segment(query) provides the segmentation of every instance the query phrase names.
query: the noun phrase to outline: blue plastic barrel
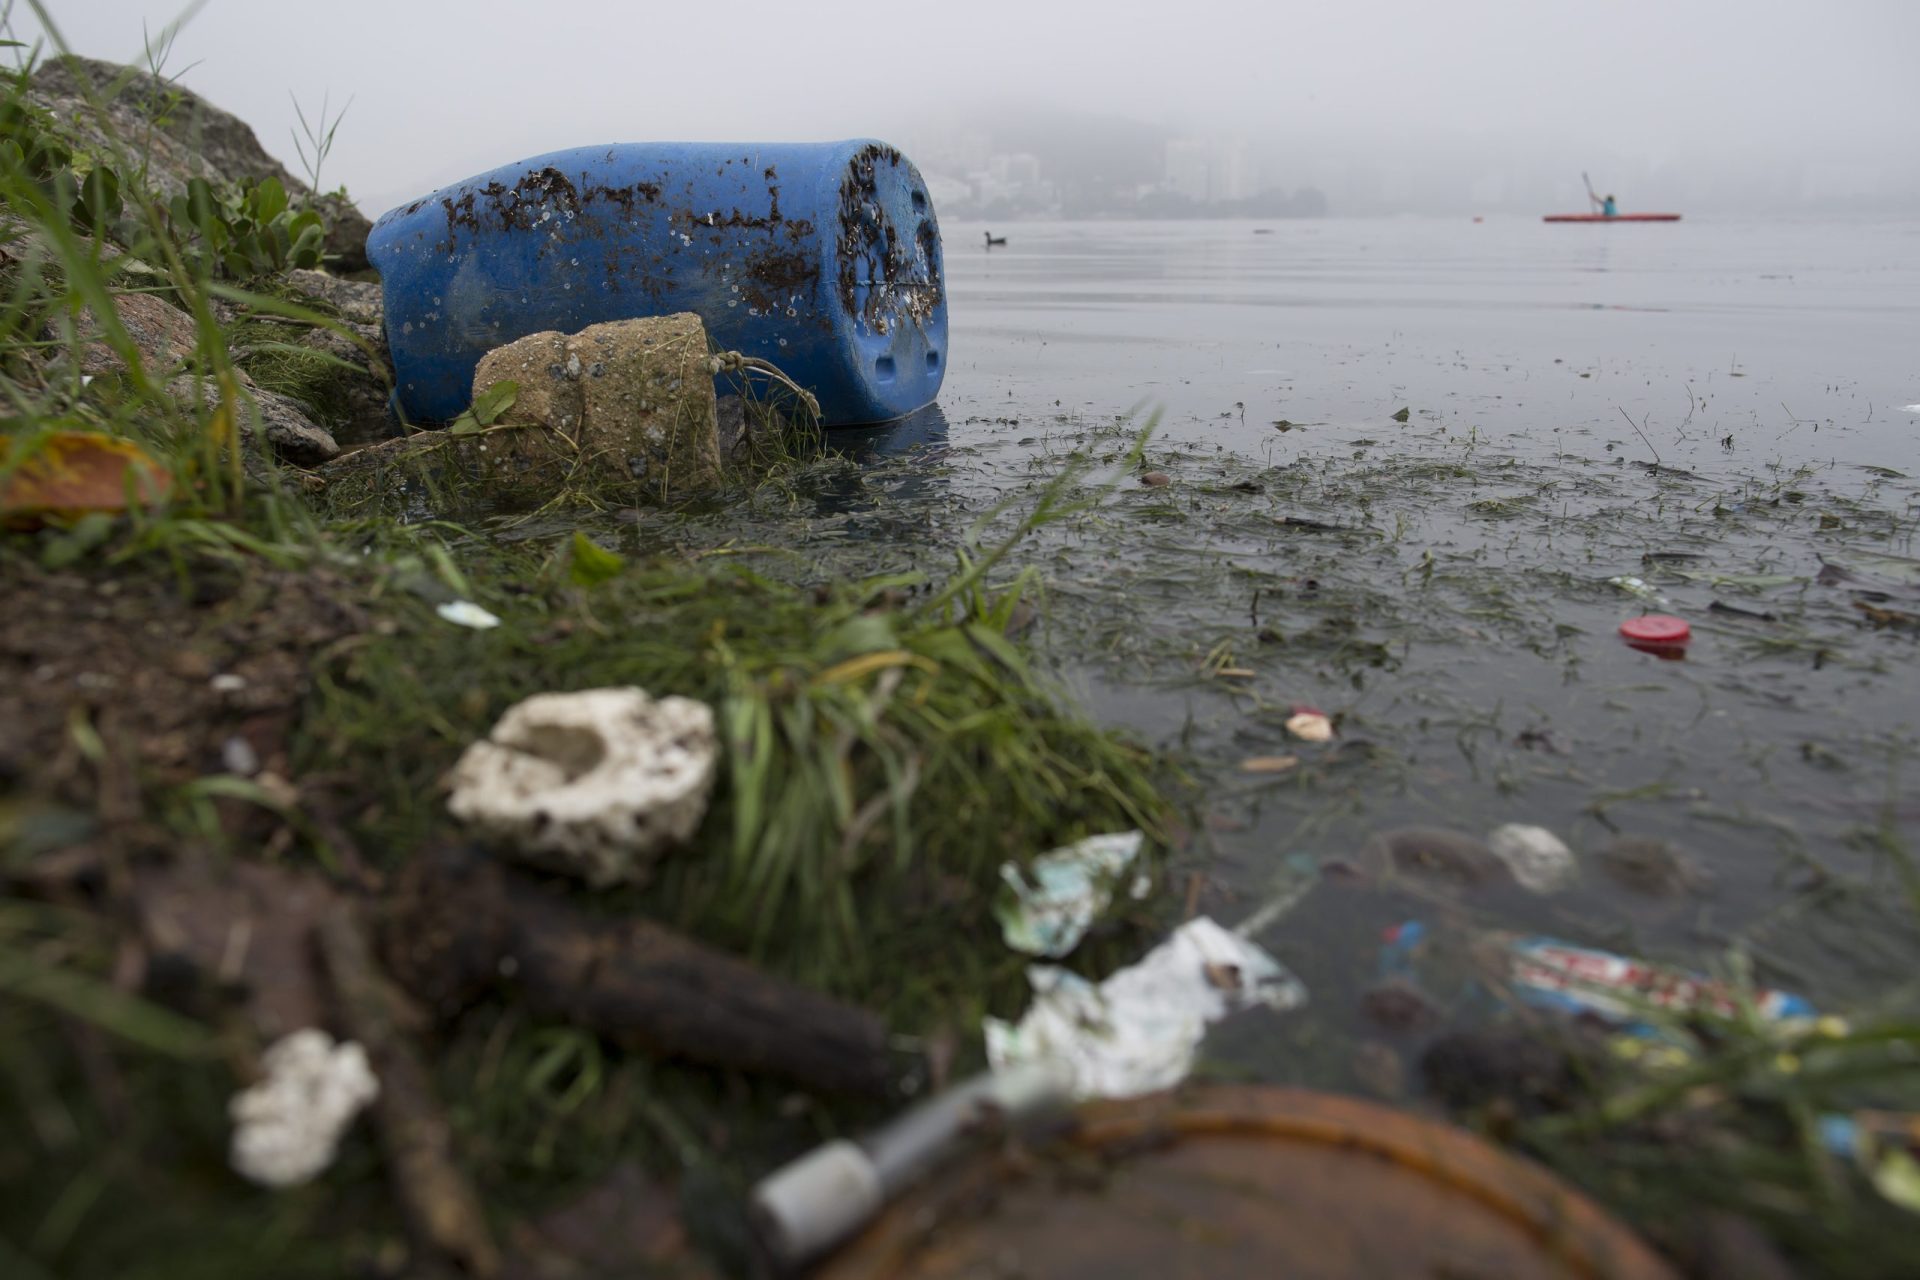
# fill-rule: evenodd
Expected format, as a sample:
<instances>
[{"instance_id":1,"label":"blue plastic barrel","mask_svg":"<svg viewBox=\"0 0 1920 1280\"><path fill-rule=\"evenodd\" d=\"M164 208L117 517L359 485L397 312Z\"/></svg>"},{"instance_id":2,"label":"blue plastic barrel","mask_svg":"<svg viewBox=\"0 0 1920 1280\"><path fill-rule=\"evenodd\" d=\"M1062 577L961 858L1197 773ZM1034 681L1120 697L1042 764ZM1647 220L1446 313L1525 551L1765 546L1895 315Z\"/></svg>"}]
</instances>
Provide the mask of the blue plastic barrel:
<instances>
[{"instance_id":1,"label":"blue plastic barrel","mask_svg":"<svg viewBox=\"0 0 1920 1280\"><path fill-rule=\"evenodd\" d=\"M398 405L410 421L448 421L468 407L477 362L492 348L541 330L572 332L598 322L687 311L700 315L717 347L767 359L817 396L825 426L892 421L934 401L944 376L948 330L939 228L921 175L897 149L874 140L815 144L627 144L556 151L444 188L380 217L368 238L368 256L381 275Z\"/></svg>"}]
</instances>

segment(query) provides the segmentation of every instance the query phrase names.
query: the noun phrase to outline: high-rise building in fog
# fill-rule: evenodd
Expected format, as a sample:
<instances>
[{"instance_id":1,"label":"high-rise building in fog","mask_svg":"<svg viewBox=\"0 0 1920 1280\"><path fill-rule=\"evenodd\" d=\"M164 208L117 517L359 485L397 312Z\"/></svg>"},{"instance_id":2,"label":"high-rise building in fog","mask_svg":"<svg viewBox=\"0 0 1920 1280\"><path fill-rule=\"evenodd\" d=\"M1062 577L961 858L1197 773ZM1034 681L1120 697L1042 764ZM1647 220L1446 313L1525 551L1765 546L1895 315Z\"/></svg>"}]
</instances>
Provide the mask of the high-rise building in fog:
<instances>
[{"instance_id":1,"label":"high-rise building in fog","mask_svg":"<svg viewBox=\"0 0 1920 1280\"><path fill-rule=\"evenodd\" d=\"M1253 193L1253 168L1246 142L1211 138L1176 138L1165 144L1165 185L1169 191L1201 205L1244 199Z\"/></svg>"}]
</instances>

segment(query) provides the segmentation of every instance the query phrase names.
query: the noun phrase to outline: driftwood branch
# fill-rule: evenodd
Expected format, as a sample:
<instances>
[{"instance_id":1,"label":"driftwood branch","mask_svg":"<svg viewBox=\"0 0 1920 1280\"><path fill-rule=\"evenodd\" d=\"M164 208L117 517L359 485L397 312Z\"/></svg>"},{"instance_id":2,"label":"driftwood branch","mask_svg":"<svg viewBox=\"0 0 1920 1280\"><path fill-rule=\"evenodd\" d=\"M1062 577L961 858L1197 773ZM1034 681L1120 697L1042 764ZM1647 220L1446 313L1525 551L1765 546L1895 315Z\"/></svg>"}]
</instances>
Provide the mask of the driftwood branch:
<instances>
[{"instance_id":1,"label":"driftwood branch","mask_svg":"<svg viewBox=\"0 0 1920 1280\"><path fill-rule=\"evenodd\" d=\"M427 1072L405 1037L401 1001L378 967L352 908L343 906L325 916L317 932L346 1032L366 1049L381 1086L375 1109L396 1193L418 1245L452 1261L468 1274L487 1278L498 1273L500 1261L477 1198L453 1157L451 1130L434 1093Z\"/></svg>"},{"instance_id":2,"label":"driftwood branch","mask_svg":"<svg viewBox=\"0 0 1920 1280\"><path fill-rule=\"evenodd\" d=\"M871 1013L767 975L752 966L650 922L591 915L550 890L489 860L475 858L459 863L417 864L387 935L389 964L397 979L418 999L449 1017L490 986L507 983L529 1009L651 1052L721 1067L774 1074L824 1091L882 1096L892 1088L886 1027Z\"/></svg>"}]
</instances>

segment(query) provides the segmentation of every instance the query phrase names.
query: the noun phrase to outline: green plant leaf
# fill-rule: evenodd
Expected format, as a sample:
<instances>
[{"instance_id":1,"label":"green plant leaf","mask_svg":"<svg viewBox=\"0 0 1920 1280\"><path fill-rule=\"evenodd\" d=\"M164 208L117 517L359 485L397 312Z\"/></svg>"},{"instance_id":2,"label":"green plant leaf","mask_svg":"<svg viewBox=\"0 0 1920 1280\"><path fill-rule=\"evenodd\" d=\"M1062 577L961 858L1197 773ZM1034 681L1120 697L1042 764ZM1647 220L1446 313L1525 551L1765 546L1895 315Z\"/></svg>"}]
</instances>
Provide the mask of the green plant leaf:
<instances>
[{"instance_id":1,"label":"green plant leaf","mask_svg":"<svg viewBox=\"0 0 1920 1280\"><path fill-rule=\"evenodd\" d=\"M480 425L491 425L509 408L516 402L520 387L517 382L508 380L495 383L475 399L470 413Z\"/></svg>"},{"instance_id":2,"label":"green plant leaf","mask_svg":"<svg viewBox=\"0 0 1920 1280\"><path fill-rule=\"evenodd\" d=\"M626 562L624 557L601 547L588 538L584 532L576 531L572 539L569 578L577 587L592 588L617 576L623 571Z\"/></svg>"},{"instance_id":3,"label":"green plant leaf","mask_svg":"<svg viewBox=\"0 0 1920 1280\"><path fill-rule=\"evenodd\" d=\"M121 184L115 171L106 165L95 165L86 176L81 185L78 197L71 211L71 218L76 226L89 231L98 232L110 226L120 215L122 208Z\"/></svg>"},{"instance_id":4,"label":"green plant leaf","mask_svg":"<svg viewBox=\"0 0 1920 1280\"><path fill-rule=\"evenodd\" d=\"M290 252L288 265L310 269L319 266L324 252L324 228L317 219L313 223L301 228L296 235Z\"/></svg>"},{"instance_id":5,"label":"green plant leaf","mask_svg":"<svg viewBox=\"0 0 1920 1280\"><path fill-rule=\"evenodd\" d=\"M269 176L257 184L250 193L253 218L263 223L271 222L288 208L288 197L284 188L277 178Z\"/></svg>"}]
</instances>

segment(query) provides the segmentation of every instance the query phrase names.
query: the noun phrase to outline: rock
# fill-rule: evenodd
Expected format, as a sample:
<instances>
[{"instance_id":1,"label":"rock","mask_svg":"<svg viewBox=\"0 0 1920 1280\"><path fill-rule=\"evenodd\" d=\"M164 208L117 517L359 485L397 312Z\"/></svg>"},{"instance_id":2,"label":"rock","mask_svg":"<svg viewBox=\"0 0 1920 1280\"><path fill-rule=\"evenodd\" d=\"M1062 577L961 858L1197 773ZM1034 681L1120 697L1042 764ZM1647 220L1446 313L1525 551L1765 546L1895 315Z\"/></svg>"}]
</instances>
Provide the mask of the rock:
<instances>
[{"instance_id":1,"label":"rock","mask_svg":"<svg viewBox=\"0 0 1920 1280\"><path fill-rule=\"evenodd\" d=\"M745 400L741 395L736 394L717 397L716 407L717 445L722 456L732 458L744 447L749 438L750 424Z\"/></svg>"},{"instance_id":2,"label":"rock","mask_svg":"<svg viewBox=\"0 0 1920 1280\"><path fill-rule=\"evenodd\" d=\"M264 442L281 460L300 467L313 467L336 457L341 449L332 434L310 420L305 409L291 398L259 388L242 372L239 377L251 400L252 409L243 408L243 422L251 439ZM167 386L169 393L184 405L191 405L197 397L203 407L217 405L220 391L211 379L183 376L172 379Z\"/></svg>"},{"instance_id":3,"label":"rock","mask_svg":"<svg viewBox=\"0 0 1920 1280\"><path fill-rule=\"evenodd\" d=\"M1602 1078L1605 1049L1589 1037L1550 1039L1518 1029L1491 1028L1451 1033L1430 1045L1418 1064L1427 1091L1455 1112L1473 1111L1495 1103L1511 1106L1518 1115L1531 1115L1568 1110L1595 1089Z\"/></svg>"},{"instance_id":4,"label":"rock","mask_svg":"<svg viewBox=\"0 0 1920 1280\"><path fill-rule=\"evenodd\" d=\"M338 456L340 448L333 435L310 420L303 406L285 395L250 386L256 415L249 415L250 423L257 414L258 424L255 429L280 458L297 466L312 467Z\"/></svg>"},{"instance_id":5,"label":"rock","mask_svg":"<svg viewBox=\"0 0 1920 1280\"><path fill-rule=\"evenodd\" d=\"M1641 894L1658 897L1676 897L1702 890L1710 885L1712 876L1690 857L1669 843L1655 838L1622 837L1615 840L1599 855L1601 864L1611 878L1625 887Z\"/></svg>"},{"instance_id":6,"label":"rock","mask_svg":"<svg viewBox=\"0 0 1920 1280\"><path fill-rule=\"evenodd\" d=\"M1535 893L1550 894L1566 887L1577 877L1577 866L1572 851L1556 835L1542 827L1507 823L1491 832L1488 839L1489 848L1504 864L1522 886Z\"/></svg>"},{"instance_id":7,"label":"rock","mask_svg":"<svg viewBox=\"0 0 1920 1280\"><path fill-rule=\"evenodd\" d=\"M511 707L485 739L470 746L450 774L449 812L527 861L580 876L596 886L645 881L661 852L690 838L703 818L715 771L717 751L712 713L705 704L678 696L654 700L636 687L535 695Z\"/></svg>"},{"instance_id":8,"label":"rock","mask_svg":"<svg viewBox=\"0 0 1920 1280\"><path fill-rule=\"evenodd\" d=\"M195 355L198 335L192 318L151 294L122 294L113 296L114 309L137 349L149 377L166 378L167 391L184 405L217 403L219 392L213 381L176 372ZM336 456L341 450L329 431L313 422L306 408L288 397L257 387L243 371L238 378L253 400L255 410L246 416L250 430L281 458L298 466L312 466ZM124 369L123 357L100 336L100 325L91 312L82 311L77 328L85 342L78 348L81 372L95 376Z\"/></svg>"},{"instance_id":9,"label":"rock","mask_svg":"<svg viewBox=\"0 0 1920 1280\"><path fill-rule=\"evenodd\" d=\"M1362 995L1362 1008L1371 1020L1389 1031L1400 1032L1415 1030L1438 1022L1440 1015L1431 1002L1419 989L1404 979L1392 976L1368 988Z\"/></svg>"},{"instance_id":10,"label":"rock","mask_svg":"<svg viewBox=\"0 0 1920 1280\"><path fill-rule=\"evenodd\" d=\"M520 394L496 425L521 429L488 431L484 441L491 465L510 483L556 488L573 481L639 481L660 495L708 486L718 478L721 465L712 374L705 330L697 315L684 313L592 325L571 337L550 331L530 335L489 353L475 369L475 399L501 380L517 382Z\"/></svg>"},{"instance_id":11,"label":"rock","mask_svg":"<svg viewBox=\"0 0 1920 1280\"><path fill-rule=\"evenodd\" d=\"M326 303L345 320L355 325L380 326L383 316L383 290L378 282L349 280L326 272L296 268L287 272L283 278L288 285L310 298Z\"/></svg>"},{"instance_id":12,"label":"rock","mask_svg":"<svg viewBox=\"0 0 1920 1280\"><path fill-rule=\"evenodd\" d=\"M215 184L256 182L270 176L280 181L297 206L311 190L263 148L250 126L179 85L138 69L67 54L42 63L31 80L29 98L52 112L86 149L102 155L118 151L113 139L138 140L146 154L146 184L165 199L183 193L190 178L200 177ZM360 271L368 267L364 244L372 223L342 193L318 196L318 204L327 224L326 251L342 271ZM105 105L103 121L87 95L105 96L120 77L126 80Z\"/></svg>"},{"instance_id":13,"label":"rock","mask_svg":"<svg viewBox=\"0 0 1920 1280\"><path fill-rule=\"evenodd\" d=\"M113 296L114 310L142 357L142 364L150 374L160 374L169 367L183 364L192 358L199 340L193 318L151 294L122 294ZM103 338L98 320L91 311L82 311L76 327L79 337L89 339L78 350L81 373L95 375L117 371L125 367L121 356Z\"/></svg>"},{"instance_id":14,"label":"rock","mask_svg":"<svg viewBox=\"0 0 1920 1280\"><path fill-rule=\"evenodd\" d=\"M313 328L299 338L299 344L327 354L352 368L335 370L328 407L337 413L336 435L345 443L365 443L389 437L395 421L389 409L390 385L384 373L386 352L384 333L375 327L346 322L357 335L373 345L380 358L381 371L377 371L366 350L332 329Z\"/></svg>"},{"instance_id":15,"label":"rock","mask_svg":"<svg viewBox=\"0 0 1920 1280\"><path fill-rule=\"evenodd\" d=\"M1393 870L1430 875L1478 886L1512 878L1507 866L1485 843L1465 834L1437 828L1407 827L1376 833L1363 847L1358 858L1361 865L1376 875Z\"/></svg>"}]
</instances>

